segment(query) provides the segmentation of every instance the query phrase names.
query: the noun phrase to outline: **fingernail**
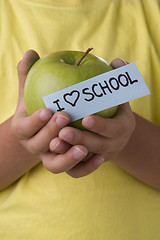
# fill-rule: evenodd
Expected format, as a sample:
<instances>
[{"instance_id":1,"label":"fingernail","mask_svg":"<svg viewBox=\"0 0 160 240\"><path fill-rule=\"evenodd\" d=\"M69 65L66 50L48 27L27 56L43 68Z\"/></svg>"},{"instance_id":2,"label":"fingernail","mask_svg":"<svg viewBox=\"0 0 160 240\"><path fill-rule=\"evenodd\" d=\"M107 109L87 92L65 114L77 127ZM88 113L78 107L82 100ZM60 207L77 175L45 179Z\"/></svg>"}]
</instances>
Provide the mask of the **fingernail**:
<instances>
[{"instance_id":1,"label":"fingernail","mask_svg":"<svg viewBox=\"0 0 160 240\"><path fill-rule=\"evenodd\" d=\"M104 161L104 158L100 156L96 156L95 161L97 167L101 165Z\"/></svg>"},{"instance_id":2,"label":"fingernail","mask_svg":"<svg viewBox=\"0 0 160 240\"><path fill-rule=\"evenodd\" d=\"M124 60L120 58L119 59L120 61L126 65L129 63Z\"/></svg>"},{"instance_id":3,"label":"fingernail","mask_svg":"<svg viewBox=\"0 0 160 240\"><path fill-rule=\"evenodd\" d=\"M121 64L126 65L129 63L124 60L120 58L115 58L117 59L113 60L112 64L117 66L116 67L116 68L119 67L120 67L123 65Z\"/></svg>"},{"instance_id":4,"label":"fingernail","mask_svg":"<svg viewBox=\"0 0 160 240\"><path fill-rule=\"evenodd\" d=\"M53 151L57 148L60 143L58 140L57 143L50 144L52 145L50 147L51 151Z\"/></svg>"},{"instance_id":5,"label":"fingernail","mask_svg":"<svg viewBox=\"0 0 160 240\"><path fill-rule=\"evenodd\" d=\"M43 121L48 121L51 117L52 116L45 111L41 111L39 115L40 119Z\"/></svg>"},{"instance_id":6,"label":"fingernail","mask_svg":"<svg viewBox=\"0 0 160 240\"><path fill-rule=\"evenodd\" d=\"M78 147L74 147L73 153L73 157L78 160L79 160L83 159L86 155L86 153L79 148Z\"/></svg>"},{"instance_id":7,"label":"fingernail","mask_svg":"<svg viewBox=\"0 0 160 240\"><path fill-rule=\"evenodd\" d=\"M71 142L73 140L74 134L72 133L67 133L67 134L63 136L63 140L67 142Z\"/></svg>"},{"instance_id":8,"label":"fingernail","mask_svg":"<svg viewBox=\"0 0 160 240\"><path fill-rule=\"evenodd\" d=\"M63 115L58 115L56 118L56 122L59 127L63 127L68 124L70 120L69 119L69 118Z\"/></svg>"},{"instance_id":9,"label":"fingernail","mask_svg":"<svg viewBox=\"0 0 160 240\"><path fill-rule=\"evenodd\" d=\"M84 122L83 123L84 127L88 128L92 128L94 126L95 122L95 121L92 117L88 116L89 117L84 118Z\"/></svg>"}]
</instances>

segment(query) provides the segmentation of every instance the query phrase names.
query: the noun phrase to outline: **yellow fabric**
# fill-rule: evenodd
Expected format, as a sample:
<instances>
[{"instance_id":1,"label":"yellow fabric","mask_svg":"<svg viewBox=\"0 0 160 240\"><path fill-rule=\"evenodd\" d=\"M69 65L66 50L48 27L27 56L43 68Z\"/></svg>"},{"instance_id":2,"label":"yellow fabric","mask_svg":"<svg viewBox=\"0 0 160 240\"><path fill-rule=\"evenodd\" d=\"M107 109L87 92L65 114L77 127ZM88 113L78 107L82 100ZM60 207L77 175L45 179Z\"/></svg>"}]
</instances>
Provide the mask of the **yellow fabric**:
<instances>
[{"instance_id":1,"label":"yellow fabric","mask_svg":"<svg viewBox=\"0 0 160 240\"><path fill-rule=\"evenodd\" d=\"M63 50L80 50L85 51L89 46L94 48L93 53L104 58L109 62L116 57L122 58L129 62L135 61L152 94L131 102L132 110L153 122L160 124L160 95L159 64L160 48L159 41L160 37L159 20L159 0L77 0L0 0L0 123L5 120L14 113L16 107L18 92L18 82L16 70L17 63L28 49L35 49L42 56L51 52ZM0 239L7 240L54 240L143 240L160 239L160 193L137 180L110 162L103 164L97 171L86 177L79 179L73 179L64 173L56 175L49 172L40 164L27 173L19 180L5 190L0 193Z\"/></svg>"}]
</instances>

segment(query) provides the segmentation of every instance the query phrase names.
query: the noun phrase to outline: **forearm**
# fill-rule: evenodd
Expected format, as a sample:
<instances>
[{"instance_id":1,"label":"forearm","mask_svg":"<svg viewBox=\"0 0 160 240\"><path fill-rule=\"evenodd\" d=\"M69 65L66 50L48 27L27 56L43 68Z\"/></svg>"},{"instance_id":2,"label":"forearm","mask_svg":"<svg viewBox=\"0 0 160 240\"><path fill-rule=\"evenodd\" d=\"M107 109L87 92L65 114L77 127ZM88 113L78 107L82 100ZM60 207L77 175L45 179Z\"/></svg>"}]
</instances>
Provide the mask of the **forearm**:
<instances>
[{"instance_id":1,"label":"forearm","mask_svg":"<svg viewBox=\"0 0 160 240\"><path fill-rule=\"evenodd\" d=\"M145 183L159 190L160 190L160 127L155 125L135 114L136 122L136 127L127 145L112 161L113 162L124 170L131 174L133 176Z\"/></svg>"},{"instance_id":2,"label":"forearm","mask_svg":"<svg viewBox=\"0 0 160 240\"><path fill-rule=\"evenodd\" d=\"M40 159L31 154L26 150L22 146L14 135L11 130L11 124L12 118L11 118L7 120L7 121L0 125L0 136L1 134L0 143L0 190L1 190L13 183L15 181L23 175L37 164L39 163Z\"/></svg>"}]
</instances>

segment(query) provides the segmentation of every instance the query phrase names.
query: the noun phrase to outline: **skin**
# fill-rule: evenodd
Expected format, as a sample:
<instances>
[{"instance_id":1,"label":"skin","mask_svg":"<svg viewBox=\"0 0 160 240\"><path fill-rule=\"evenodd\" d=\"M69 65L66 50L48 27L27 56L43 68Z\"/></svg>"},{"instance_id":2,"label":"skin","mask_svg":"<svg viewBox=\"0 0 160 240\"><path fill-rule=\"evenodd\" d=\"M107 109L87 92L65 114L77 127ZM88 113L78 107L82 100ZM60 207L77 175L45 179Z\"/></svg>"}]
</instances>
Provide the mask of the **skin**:
<instances>
[{"instance_id":1,"label":"skin","mask_svg":"<svg viewBox=\"0 0 160 240\"><path fill-rule=\"evenodd\" d=\"M160 127L149 122L132 112L128 102L119 106L116 116L112 119L106 119L96 116L89 116L83 119L82 123L84 127L91 131L83 131L67 126L70 120L68 115L62 111L52 115L50 111L44 108L39 110L29 117L26 112L23 97L23 92L26 76L33 63L38 60L39 56L34 50L29 50L24 56L17 66L19 81L19 97L17 109L15 115L2 124L0 126L0 190L4 189L15 181L41 161L46 169L55 174L65 172L74 178L86 176L96 170L100 165L106 161L112 161L130 174L153 188L160 190L160 150L159 146L160 138ZM115 68L128 64L120 59L115 59L111 64Z\"/></svg>"}]
</instances>

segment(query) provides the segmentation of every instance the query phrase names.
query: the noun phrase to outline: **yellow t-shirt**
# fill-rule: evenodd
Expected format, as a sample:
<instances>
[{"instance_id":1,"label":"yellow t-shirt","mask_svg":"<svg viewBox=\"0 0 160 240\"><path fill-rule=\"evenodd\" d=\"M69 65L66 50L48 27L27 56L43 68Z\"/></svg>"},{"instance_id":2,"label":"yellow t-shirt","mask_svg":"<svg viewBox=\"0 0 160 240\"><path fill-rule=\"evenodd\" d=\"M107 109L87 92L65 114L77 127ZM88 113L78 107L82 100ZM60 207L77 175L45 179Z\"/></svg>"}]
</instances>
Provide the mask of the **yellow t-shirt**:
<instances>
[{"instance_id":1,"label":"yellow t-shirt","mask_svg":"<svg viewBox=\"0 0 160 240\"><path fill-rule=\"evenodd\" d=\"M132 101L131 106L134 111L143 117L155 123L160 124L160 97L159 64L160 48L159 41L160 37L159 20L159 0L53 0L0 0L0 122L4 121L14 113L16 107L18 94L18 82L16 70L16 65L28 49L35 49L42 56L52 52L64 50L80 50L84 51L89 47L94 47L93 53L104 58L109 62L118 56L129 62L135 62L150 90L151 95ZM111 162L106 162L98 170L86 177L78 179L74 179L64 173L55 175L44 169L43 165L39 164L12 185L0 193L0 239L5 240L92 240L160 240L160 193L137 180Z\"/></svg>"}]
</instances>

